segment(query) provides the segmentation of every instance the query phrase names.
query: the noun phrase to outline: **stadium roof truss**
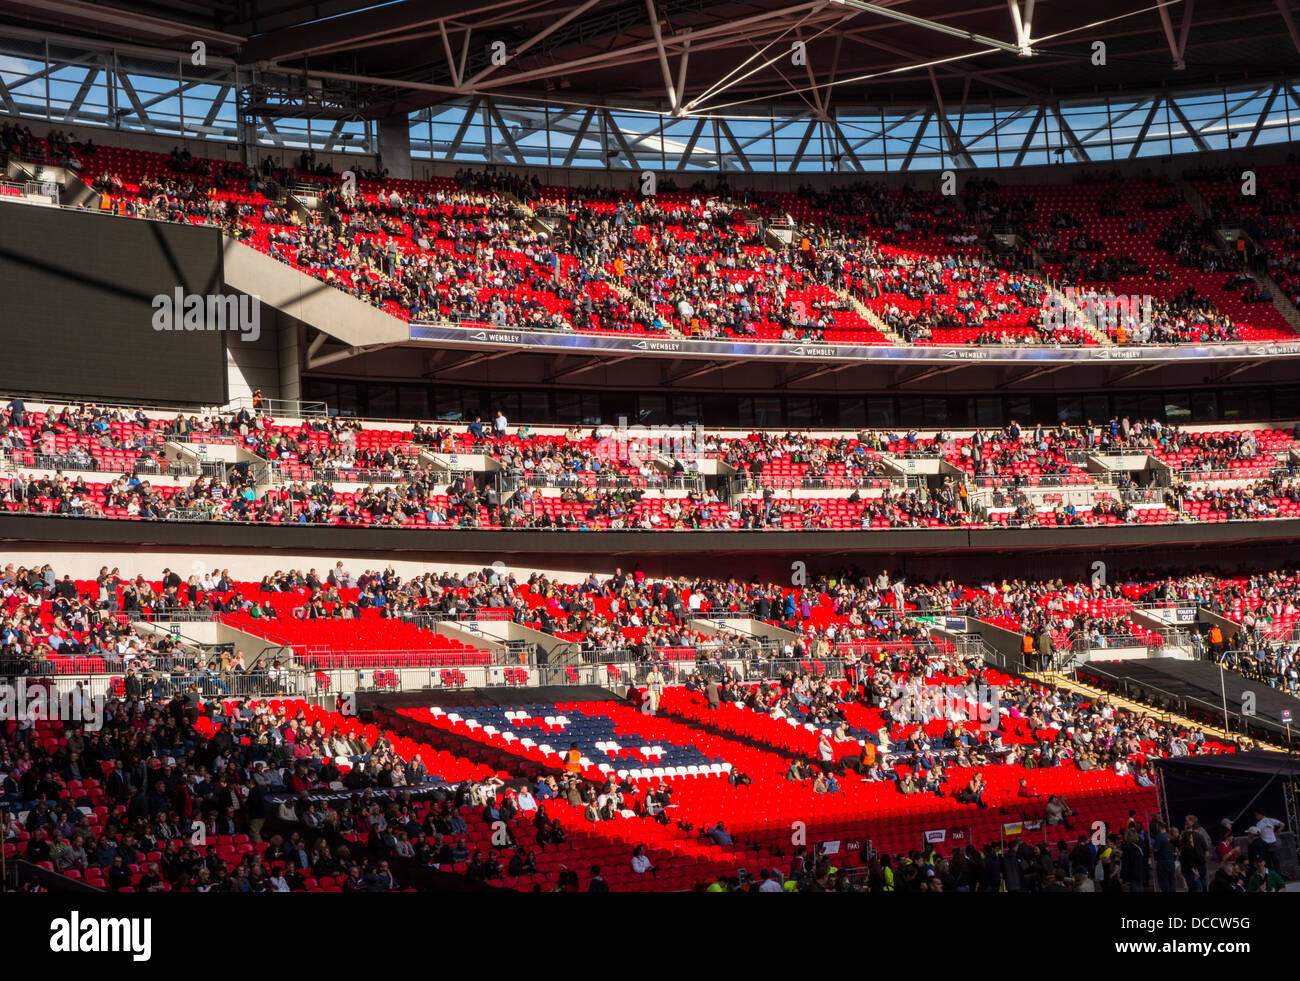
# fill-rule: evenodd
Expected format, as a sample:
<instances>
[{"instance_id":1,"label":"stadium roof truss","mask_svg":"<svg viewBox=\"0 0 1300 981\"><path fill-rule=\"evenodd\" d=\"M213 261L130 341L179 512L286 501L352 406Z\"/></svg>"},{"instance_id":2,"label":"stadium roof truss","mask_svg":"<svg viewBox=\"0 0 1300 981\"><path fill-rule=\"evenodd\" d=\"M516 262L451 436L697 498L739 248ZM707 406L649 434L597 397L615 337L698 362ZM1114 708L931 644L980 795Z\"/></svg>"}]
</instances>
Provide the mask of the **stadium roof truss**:
<instances>
[{"instance_id":1,"label":"stadium roof truss","mask_svg":"<svg viewBox=\"0 0 1300 981\"><path fill-rule=\"evenodd\" d=\"M865 110L835 110L822 120L811 110L742 117L677 117L600 107L568 107L476 97L420 111L411 120L412 156L431 160L538 166L582 166L634 171L821 172L921 171L1059 163L1093 163L1288 142L1300 136L1300 79L1281 79L1272 83L1191 93L1158 92L1075 103L1025 101L946 110L933 104Z\"/></svg>"},{"instance_id":2,"label":"stadium roof truss","mask_svg":"<svg viewBox=\"0 0 1300 981\"><path fill-rule=\"evenodd\" d=\"M1099 0L1083 9L1060 0L1015 0L979 5L938 0L530 0L289 4L254 1L197 8L171 4L172 22L105 2L14 0L5 7L31 11L25 20L0 11L0 109L29 118L273 147L376 153L380 123L409 118L413 157L439 161L640 171L813 172L923 171L1111 161L1290 142L1300 124L1300 39L1289 0ZM32 25L51 2L76 35L57 35ZM200 41L210 53L197 65L190 49Z\"/></svg>"}]
</instances>

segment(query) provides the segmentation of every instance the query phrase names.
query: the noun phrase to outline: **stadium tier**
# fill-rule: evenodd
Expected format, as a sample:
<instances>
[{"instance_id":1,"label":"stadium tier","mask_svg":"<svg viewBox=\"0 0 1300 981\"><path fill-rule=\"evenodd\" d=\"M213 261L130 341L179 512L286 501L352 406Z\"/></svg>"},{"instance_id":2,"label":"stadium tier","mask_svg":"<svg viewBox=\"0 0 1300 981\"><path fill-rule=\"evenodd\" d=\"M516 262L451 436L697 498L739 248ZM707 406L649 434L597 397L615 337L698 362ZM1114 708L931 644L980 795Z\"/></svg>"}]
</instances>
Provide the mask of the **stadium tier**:
<instances>
[{"instance_id":1,"label":"stadium tier","mask_svg":"<svg viewBox=\"0 0 1300 981\"><path fill-rule=\"evenodd\" d=\"M502 182L485 173L427 180L357 181L355 193L339 190L339 179L275 168L249 169L226 161L101 147L78 155L79 170L101 195L101 208L120 215L220 226L233 238L404 319L459 322L512 330L594 332L864 345L1171 344L1292 339L1298 335L1265 294L1242 300L1240 258L1210 253L1209 235L1173 183L1095 184L999 189L1009 217L1023 219L1022 232L1049 256L1073 255L1074 263L1043 262L1040 277L1000 270L982 250L950 244L980 238L969 215L945 215L955 229L943 239L912 236L909 218L898 218L883 239L909 242L905 248L878 238L891 215L889 189L864 183L817 194L731 197L726 189L668 192L643 200L625 193L591 197L560 186ZM1045 322L1044 313L1066 283L1098 306L1120 294L1155 297L1151 321L1126 312L1095 328ZM321 208L308 214L278 206L262 192L287 180L319 188ZM765 229L774 219L793 220L796 231L782 249L770 243ZM550 232L538 231L539 217L555 219ZM1087 226L1095 237L1069 234Z\"/></svg>"},{"instance_id":2,"label":"stadium tier","mask_svg":"<svg viewBox=\"0 0 1300 981\"><path fill-rule=\"evenodd\" d=\"M669 441L607 426L548 434L498 418L459 431L413 423L402 426L309 418L285 422L255 408L190 416L84 405L35 405L16 397L0 415L0 448L10 472L0 478L0 500L9 512L126 519L172 519L425 528L617 530L869 530L873 528L1106 525L1292 518L1300 506L1295 428L1176 427L1117 418L1101 425L1022 428L1016 421L1001 430L935 434L862 432L833 435L675 431ZM232 450L225 466L203 459L214 446Z\"/></svg>"}]
</instances>

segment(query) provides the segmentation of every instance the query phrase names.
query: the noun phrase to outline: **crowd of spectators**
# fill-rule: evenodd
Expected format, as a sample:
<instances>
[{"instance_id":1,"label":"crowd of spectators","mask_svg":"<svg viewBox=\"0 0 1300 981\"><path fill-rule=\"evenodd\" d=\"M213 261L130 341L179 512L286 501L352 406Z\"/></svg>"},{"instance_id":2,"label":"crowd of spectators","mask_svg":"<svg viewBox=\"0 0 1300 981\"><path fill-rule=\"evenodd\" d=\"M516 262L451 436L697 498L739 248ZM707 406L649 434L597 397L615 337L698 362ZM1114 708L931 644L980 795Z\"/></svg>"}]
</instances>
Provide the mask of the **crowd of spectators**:
<instances>
[{"instance_id":1,"label":"crowd of spectators","mask_svg":"<svg viewBox=\"0 0 1300 981\"><path fill-rule=\"evenodd\" d=\"M994 188L969 196L974 215L938 195L868 183L782 195L731 188L724 180L679 191L665 183L654 199L612 189L544 187L534 178L468 172L424 182L397 182L366 172L358 192L344 187L324 163L299 159L296 169L265 161L259 168L197 158L180 149L159 157L151 173L132 183L107 170L97 174L95 188L120 199L123 213L158 219L207 222L365 301L406 317L489 324L503 329L659 333L702 338L730 337L797 342L893 342L992 345L1097 343L1087 329L1043 317L1051 296L1040 273L1024 271L1033 254L1021 249L1013 263L981 230L980 219L1024 217L1020 206L987 208L999 196ZM1119 318L1111 337L1122 344L1234 341L1242 335L1214 301L1191 288L1156 301L1152 319ZM1076 229L1063 270L1066 278L1090 284L1116 283L1149 270L1083 232L1079 217L1062 210L1050 219L1054 231ZM1213 251L1202 223L1178 214L1155 239L1172 264L1241 275L1239 259ZM279 188L304 180L324 186L319 212L277 204ZM1160 185L1144 205L1152 213L1176 211L1182 200L1175 187ZM792 231L786 245L766 234L777 223ZM1248 301L1259 288L1229 281ZM7 139L19 150L30 143L20 131ZM1102 214L1121 207L1102 195ZM1135 232L1146 234L1146 221L1138 217ZM1049 258L1062 258L1041 242Z\"/></svg>"},{"instance_id":2,"label":"crowd of spectators","mask_svg":"<svg viewBox=\"0 0 1300 981\"><path fill-rule=\"evenodd\" d=\"M381 840L388 827L407 823L414 808L407 789L420 786L428 774L418 757L401 761L383 736L373 742L307 721L301 709L273 710L268 703L204 701L190 693L164 698L134 694L106 701L102 728L93 732L70 726L56 740L34 738L33 730L12 720L0 727L0 797L6 806L0 836L5 846L20 843L20 857L115 891L285 892L302 890L308 877L337 875L344 891L391 891L401 888L384 859L351 855L345 843L332 850L326 837L355 832L370 841ZM336 786L352 792L338 807L310 802L310 792ZM306 826L299 832L285 823L300 821ZM268 825L286 830L262 836ZM376 787L390 790L383 799L375 795ZM348 762L346 774L333 760ZM287 803L272 804L277 794Z\"/></svg>"}]
</instances>

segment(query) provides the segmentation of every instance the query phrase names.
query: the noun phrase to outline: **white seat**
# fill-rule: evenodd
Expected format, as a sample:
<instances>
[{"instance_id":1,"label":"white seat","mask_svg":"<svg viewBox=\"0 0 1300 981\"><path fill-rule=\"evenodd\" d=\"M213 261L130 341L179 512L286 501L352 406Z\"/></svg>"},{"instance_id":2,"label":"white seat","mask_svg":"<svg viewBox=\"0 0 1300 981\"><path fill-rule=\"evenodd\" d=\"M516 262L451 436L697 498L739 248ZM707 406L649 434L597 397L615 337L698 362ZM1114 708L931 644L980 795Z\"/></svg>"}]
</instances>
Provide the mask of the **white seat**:
<instances>
[{"instance_id":1,"label":"white seat","mask_svg":"<svg viewBox=\"0 0 1300 981\"><path fill-rule=\"evenodd\" d=\"M526 737L520 740L522 747L530 748L536 746L536 743L531 739Z\"/></svg>"},{"instance_id":2,"label":"white seat","mask_svg":"<svg viewBox=\"0 0 1300 981\"><path fill-rule=\"evenodd\" d=\"M666 771L664 767L656 767L653 771L653 775L657 777L661 777L666 775Z\"/></svg>"}]
</instances>

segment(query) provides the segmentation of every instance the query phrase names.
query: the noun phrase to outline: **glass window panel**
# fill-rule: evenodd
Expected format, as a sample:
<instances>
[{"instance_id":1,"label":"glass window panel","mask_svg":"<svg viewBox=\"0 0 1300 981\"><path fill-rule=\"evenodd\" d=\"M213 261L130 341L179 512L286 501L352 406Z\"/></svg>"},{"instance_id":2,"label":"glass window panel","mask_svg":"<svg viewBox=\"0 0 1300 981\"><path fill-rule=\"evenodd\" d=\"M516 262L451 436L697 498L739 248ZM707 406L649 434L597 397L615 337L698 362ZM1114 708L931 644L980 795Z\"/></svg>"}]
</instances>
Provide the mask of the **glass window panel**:
<instances>
[{"instance_id":1,"label":"glass window panel","mask_svg":"<svg viewBox=\"0 0 1300 981\"><path fill-rule=\"evenodd\" d=\"M1199 389L1191 391L1191 413L1193 422L1207 422L1216 420L1218 416L1218 393L1214 390Z\"/></svg>"},{"instance_id":2,"label":"glass window panel","mask_svg":"<svg viewBox=\"0 0 1300 981\"><path fill-rule=\"evenodd\" d=\"M1173 393L1164 395L1164 421L1170 424L1180 425L1191 421L1192 417L1190 398L1188 393Z\"/></svg>"},{"instance_id":3,"label":"glass window panel","mask_svg":"<svg viewBox=\"0 0 1300 981\"><path fill-rule=\"evenodd\" d=\"M810 427L813 423L813 413L812 400L806 396L790 396L787 400L788 425L793 427L804 428Z\"/></svg>"},{"instance_id":4,"label":"glass window panel","mask_svg":"<svg viewBox=\"0 0 1300 981\"><path fill-rule=\"evenodd\" d=\"M662 394L644 393L639 396L637 421L643 425L667 425L669 420L667 395Z\"/></svg>"},{"instance_id":5,"label":"glass window panel","mask_svg":"<svg viewBox=\"0 0 1300 981\"><path fill-rule=\"evenodd\" d=\"M894 401L888 398L868 398L867 403L867 427L874 429L890 428L897 425Z\"/></svg>"},{"instance_id":6,"label":"glass window panel","mask_svg":"<svg viewBox=\"0 0 1300 981\"><path fill-rule=\"evenodd\" d=\"M838 425L845 428L861 428L867 426L866 400L862 397L853 396L840 399L838 408L839 420Z\"/></svg>"}]
</instances>

